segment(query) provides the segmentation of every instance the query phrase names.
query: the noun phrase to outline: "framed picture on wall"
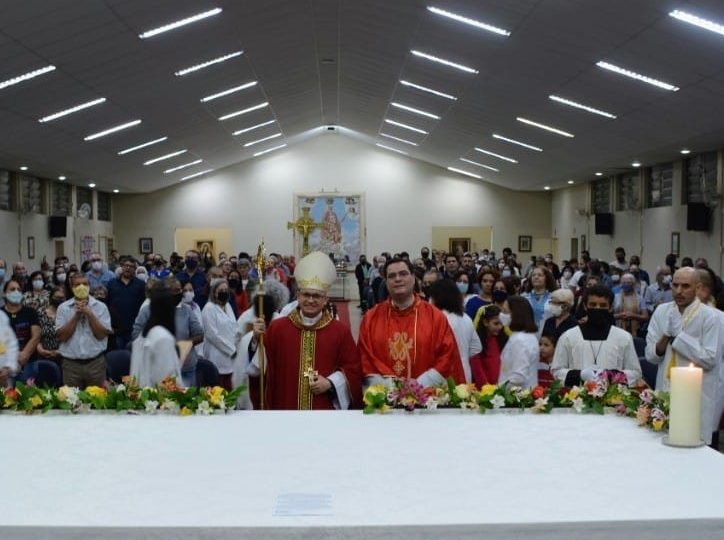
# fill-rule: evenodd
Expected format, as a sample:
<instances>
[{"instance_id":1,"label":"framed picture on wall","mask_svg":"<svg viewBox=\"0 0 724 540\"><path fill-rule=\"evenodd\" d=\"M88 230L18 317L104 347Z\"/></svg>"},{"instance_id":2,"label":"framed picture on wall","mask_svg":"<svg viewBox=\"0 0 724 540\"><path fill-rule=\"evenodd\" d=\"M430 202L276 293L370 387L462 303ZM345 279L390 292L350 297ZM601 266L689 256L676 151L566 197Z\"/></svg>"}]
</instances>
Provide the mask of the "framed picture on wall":
<instances>
[{"instance_id":1,"label":"framed picture on wall","mask_svg":"<svg viewBox=\"0 0 724 540\"><path fill-rule=\"evenodd\" d=\"M27 239L27 247L28 259L34 259L35 257L35 240L34 236L29 236Z\"/></svg>"},{"instance_id":2,"label":"framed picture on wall","mask_svg":"<svg viewBox=\"0 0 724 540\"><path fill-rule=\"evenodd\" d=\"M671 232L671 248L670 252L678 256L680 255L680 232Z\"/></svg>"},{"instance_id":3,"label":"framed picture on wall","mask_svg":"<svg viewBox=\"0 0 724 540\"><path fill-rule=\"evenodd\" d=\"M153 252L153 238L139 238L139 254L149 254Z\"/></svg>"},{"instance_id":4,"label":"framed picture on wall","mask_svg":"<svg viewBox=\"0 0 724 540\"><path fill-rule=\"evenodd\" d=\"M532 252L532 236L524 235L518 236L518 252Z\"/></svg>"},{"instance_id":5,"label":"framed picture on wall","mask_svg":"<svg viewBox=\"0 0 724 540\"><path fill-rule=\"evenodd\" d=\"M456 254L462 254L466 253L470 251L470 238L449 238L449 253Z\"/></svg>"}]
</instances>

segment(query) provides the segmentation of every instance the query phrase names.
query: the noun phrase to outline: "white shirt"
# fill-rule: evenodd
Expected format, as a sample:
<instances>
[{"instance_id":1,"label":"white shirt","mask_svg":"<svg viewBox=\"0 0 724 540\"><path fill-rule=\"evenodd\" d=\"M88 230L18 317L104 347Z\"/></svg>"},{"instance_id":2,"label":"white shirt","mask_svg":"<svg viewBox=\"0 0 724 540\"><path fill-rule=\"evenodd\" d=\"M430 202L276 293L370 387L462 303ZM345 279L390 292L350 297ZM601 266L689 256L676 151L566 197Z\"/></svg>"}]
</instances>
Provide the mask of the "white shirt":
<instances>
[{"instance_id":1,"label":"white shirt","mask_svg":"<svg viewBox=\"0 0 724 540\"><path fill-rule=\"evenodd\" d=\"M205 305L202 311L202 316L204 332L204 358L215 364L220 374L224 375L232 373L236 350L237 332L237 323L232 309L228 302L221 306L209 300Z\"/></svg>"},{"instance_id":2,"label":"white shirt","mask_svg":"<svg viewBox=\"0 0 724 540\"><path fill-rule=\"evenodd\" d=\"M656 356L656 344L667 331L670 311L679 309L675 302L660 304L651 317L647 334L646 357L651 363L659 364L656 383L656 390L670 391L670 379L666 376L674 351L676 352L676 367L684 367L692 363L703 369L701 416L701 435L703 440L710 442L712 431L719 425L713 425L715 410L717 409L720 363L720 345L721 320L716 310L695 300L682 313L682 330L667 347L663 357Z\"/></svg>"},{"instance_id":3,"label":"white shirt","mask_svg":"<svg viewBox=\"0 0 724 540\"><path fill-rule=\"evenodd\" d=\"M509 338L501 353L501 368L498 383L500 385L507 381L514 386L525 388L532 388L538 385L537 371L539 359L539 345L535 333L515 331Z\"/></svg>"},{"instance_id":4,"label":"white shirt","mask_svg":"<svg viewBox=\"0 0 724 540\"><path fill-rule=\"evenodd\" d=\"M622 371L626 376L629 384L635 383L642 375L640 364L635 349L631 334L615 326L611 326L606 340L585 340L580 327L574 327L563 333L557 343L553 361L551 365L551 371L554 377L564 382L570 370L582 370L586 368L593 368Z\"/></svg>"},{"instance_id":5,"label":"white shirt","mask_svg":"<svg viewBox=\"0 0 724 540\"><path fill-rule=\"evenodd\" d=\"M461 359L465 376L466 383L472 383L472 376L470 364L470 358L482 350L481 342L470 318L467 314L460 315L443 310L448 320L450 326L455 336Z\"/></svg>"},{"instance_id":6,"label":"white shirt","mask_svg":"<svg viewBox=\"0 0 724 540\"><path fill-rule=\"evenodd\" d=\"M130 375L135 377L141 387L155 386L168 376L175 376L177 384L182 384L180 362L177 354L175 337L165 328L157 325L152 328L144 338L142 334L133 341L130 369Z\"/></svg>"},{"instance_id":7,"label":"white shirt","mask_svg":"<svg viewBox=\"0 0 724 540\"><path fill-rule=\"evenodd\" d=\"M9 368L12 374L16 374L19 368L17 363L18 349L18 345L17 338L10 324L9 319L5 313L0 310L0 368Z\"/></svg>"},{"instance_id":8,"label":"white shirt","mask_svg":"<svg viewBox=\"0 0 724 540\"><path fill-rule=\"evenodd\" d=\"M74 332L68 340L60 343L59 352L64 358L79 359L92 359L103 353L107 348L107 335L99 341L94 335L86 316L82 316L78 322ZM107 331L111 334L112 330L110 314L106 305L89 295L88 306L93 313ZM75 316L75 297L64 302L58 307L55 322L57 331L65 325Z\"/></svg>"}]
</instances>

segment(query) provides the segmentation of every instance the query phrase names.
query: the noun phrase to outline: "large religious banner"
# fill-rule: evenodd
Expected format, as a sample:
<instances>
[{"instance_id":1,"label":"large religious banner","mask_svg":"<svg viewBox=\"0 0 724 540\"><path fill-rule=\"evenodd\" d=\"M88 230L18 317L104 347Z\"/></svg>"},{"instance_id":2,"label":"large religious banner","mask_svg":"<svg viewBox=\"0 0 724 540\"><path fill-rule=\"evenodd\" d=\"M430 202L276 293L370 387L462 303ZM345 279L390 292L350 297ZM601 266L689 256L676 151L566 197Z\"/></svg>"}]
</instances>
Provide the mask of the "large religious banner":
<instances>
[{"instance_id":1,"label":"large religious banner","mask_svg":"<svg viewBox=\"0 0 724 540\"><path fill-rule=\"evenodd\" d=\"M364 194L355 193L322 193L295 193L294 198L294 215L295 221L304 216L306 208L311 221L317 225L311 229L308 239L310 251L320 251L326 254L333 254L336 260L345 260L356 263L360 254L365 253L366 235L365 221ZM298 230L295 234L295 255L299 258L302 254L303 236Z\"/></svg>"}]
</instances>

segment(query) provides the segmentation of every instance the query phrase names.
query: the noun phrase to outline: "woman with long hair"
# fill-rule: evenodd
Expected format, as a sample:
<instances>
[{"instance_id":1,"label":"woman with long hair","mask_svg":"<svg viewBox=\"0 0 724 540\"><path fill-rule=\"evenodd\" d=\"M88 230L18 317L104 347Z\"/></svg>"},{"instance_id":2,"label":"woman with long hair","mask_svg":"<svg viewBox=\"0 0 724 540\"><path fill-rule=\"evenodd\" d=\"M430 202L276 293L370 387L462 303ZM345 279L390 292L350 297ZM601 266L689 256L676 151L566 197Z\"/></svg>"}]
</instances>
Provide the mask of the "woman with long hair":
<instances>
[{"instance_id":1,"label":"woman with long hair","mask_svg":"<svg viewBox=\"0 0 724 540\"><path fill-rule=\"evenodd\" d=\"M519 296L513 296L507 299L511 314L511 322L510 327L512 333L501 354L501 367L498 384L508 383L513 386L524 388L533 388L538 384L537 369L539 354L539 346L537 336L538 328L533 315L533 310L528 300Z\"/></svg>"},{"instance_id":2,"label":"woman with long hair","mask_svg":"<svg viewBox=\"0 0 724 540\"><path fill-rule=\"evenodd\" d=\"M508 336L505 330L505 325L501 319L502 311L497 305L487 305L486 309L480 308L480 320L477 331L481 346L481 352L470 359L473 381L478 387L487 384L497 384L500 372L501 360L501 353L507 342Z\"/></svg>"}]
</instances>

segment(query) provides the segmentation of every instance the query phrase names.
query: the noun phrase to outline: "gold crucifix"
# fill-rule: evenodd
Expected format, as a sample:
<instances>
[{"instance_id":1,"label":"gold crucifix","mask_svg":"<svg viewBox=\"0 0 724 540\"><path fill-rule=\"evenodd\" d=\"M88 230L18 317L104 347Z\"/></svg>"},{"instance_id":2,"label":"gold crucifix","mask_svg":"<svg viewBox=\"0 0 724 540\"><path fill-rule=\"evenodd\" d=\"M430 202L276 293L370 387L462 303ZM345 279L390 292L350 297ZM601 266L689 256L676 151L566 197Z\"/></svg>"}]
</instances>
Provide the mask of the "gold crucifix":
<instances>
[{"instance_id":1,"label":"gold crucifix","mask_svg":"<svg viewBox=\"0 0 724 540\"><path fill-rule=\"evenodd\" d=\"M303 240L302 253L302 257L306 256L309 252L309 236L314 229L322 228L323 224L314 221L309 214L311 208L306 207L302 208L303 215L295 222L288 222L287 227L289 229L293 229L301 234Z\"/></svg>"}]
</instances>

